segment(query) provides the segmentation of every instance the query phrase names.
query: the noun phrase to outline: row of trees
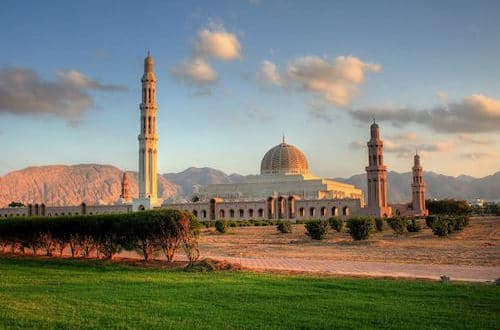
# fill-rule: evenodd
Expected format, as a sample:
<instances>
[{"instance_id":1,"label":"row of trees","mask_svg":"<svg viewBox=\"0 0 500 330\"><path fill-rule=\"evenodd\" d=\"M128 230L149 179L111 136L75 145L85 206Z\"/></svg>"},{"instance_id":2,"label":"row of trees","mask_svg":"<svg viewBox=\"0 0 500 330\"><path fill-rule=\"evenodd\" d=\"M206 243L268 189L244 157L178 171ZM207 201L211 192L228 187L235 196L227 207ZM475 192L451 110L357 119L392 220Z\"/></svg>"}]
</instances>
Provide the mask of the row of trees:
<instances>
[{"instance_id":1,"label":"row of trees","mask_svg":"<svg viewBox=\"0 0 500 330\"><path fill-rule=\"evenodd\" d=\"M167 209L160 210L120 214L85 216L70 216L54 218L45 217L11 218L0 221L0 247L4 254L10 246L11 252L26 253L27 250L36 255L39 250L43 251L45 255L50 256L57 255L62 256L64 252L69 250L72 257L92 257L112 259L115 255L123 250L140 252L146 262L161 250L169 262L173 262L176 251L182 247L191 262L199 258L198 240L200 224L196 217L187 212Z\"/></svg>"}]
</instances>

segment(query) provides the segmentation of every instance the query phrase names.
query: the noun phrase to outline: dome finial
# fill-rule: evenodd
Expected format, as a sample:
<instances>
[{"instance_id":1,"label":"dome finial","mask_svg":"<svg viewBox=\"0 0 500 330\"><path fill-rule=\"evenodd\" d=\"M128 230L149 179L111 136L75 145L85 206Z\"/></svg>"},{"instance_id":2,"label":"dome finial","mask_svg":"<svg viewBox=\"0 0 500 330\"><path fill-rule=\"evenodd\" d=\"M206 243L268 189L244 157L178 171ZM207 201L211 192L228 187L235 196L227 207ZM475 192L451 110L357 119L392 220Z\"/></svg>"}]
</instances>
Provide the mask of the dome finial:
<instances>
[{"instance_id":1,"label":"dome finial","mask_svg":"<svg viewBox=\"0 0 500 330\"><path fill-rule=\"evenodd\" d=\"M285 144L286 143L284 131L282 134L282 143Z\"/></svg>"},{"instance_id":2,"label":"dome finial","mask_svg":"<svg viewBox=\"0 0 500 330\"><path fill-rule=\"evenodd\" d=\"M147 56L150 56L150 48L147 48Z\"/></svg>"}]
</instances>

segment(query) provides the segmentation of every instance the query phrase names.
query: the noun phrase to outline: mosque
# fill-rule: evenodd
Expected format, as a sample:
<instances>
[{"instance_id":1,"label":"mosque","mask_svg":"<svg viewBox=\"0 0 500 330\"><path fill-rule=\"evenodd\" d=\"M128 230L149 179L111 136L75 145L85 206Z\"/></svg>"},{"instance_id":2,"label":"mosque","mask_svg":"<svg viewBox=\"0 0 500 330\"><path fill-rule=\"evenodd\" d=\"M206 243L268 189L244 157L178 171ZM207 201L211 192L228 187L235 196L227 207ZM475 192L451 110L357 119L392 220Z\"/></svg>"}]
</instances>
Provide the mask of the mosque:
<instances>
[{"instance_id":1,"label":"mosque","mask_svg":"<svg viewBox=\"0 0 500 330\"><path fill-rule=\"evenodd\" d=\"M156 103L156 80L153 59L149 52L144 61L144 72L141 80L142 86L142 98L140 106L140 129L138 137L139 147L138 157L139 163L139 198L132 199L129 191L127 174L123 173L122 190L120 198L115 205L88 206L84 203L76 206L48 207L43 204L31 204L23 208L8 208L0 209L0 216L25 216L38 215L49 216L91 214L122 213L158 208L170 208L189 211L202 220L231 219L281 219L296 220L337 216L344 217L368 215L378 217L390 217L394 214L388 198L387 168L384 163L383 148L379 127L374 121L370 128L370 139L367 143L368 149L368 166L366 166L368 195L366 205L362 190L352 185L314 176L310 171L307 158L301 150L283 140L264 154L261 163L259 175L247 176L243 182L227 184L213 184L206 187L193 197L192 202L182 203L166 203L157 197L157 172L158 136L156 132L156 118L158 107ZM426 215L425 202L425 185L419 156L415 155L414 159L412 191L412 208L398 209L396 214L407 215Z\"/></svg>"}]
</instances>

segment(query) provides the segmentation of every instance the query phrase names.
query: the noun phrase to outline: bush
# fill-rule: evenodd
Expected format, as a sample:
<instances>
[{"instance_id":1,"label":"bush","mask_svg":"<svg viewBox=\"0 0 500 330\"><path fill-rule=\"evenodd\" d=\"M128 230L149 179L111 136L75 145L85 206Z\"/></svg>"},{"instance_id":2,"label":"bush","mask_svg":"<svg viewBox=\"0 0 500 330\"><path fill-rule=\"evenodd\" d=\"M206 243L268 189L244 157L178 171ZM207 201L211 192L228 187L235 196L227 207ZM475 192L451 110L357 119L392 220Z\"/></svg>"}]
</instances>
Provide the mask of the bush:
<instances>
[{"instance_id":1,"label":"bush","mask_svg":"<svg viewBox=\"0 0 500 330\"><path fill-rule=\"evenodd\" d=\"M407 230L407 226L408 222L406 219L398 217L394 217L396 218L388 218L387 221L389 225L393 230L396 235L400 235L404 234Z\"/></svg>"},{"instance_id":2,"label":"bush","mask_svg":"<svg viewBox=\"0 0 500 330\"><path fill-rule=\"evenodd\" d=\"M419 232L421 231L421 227L419 223L418 223L416 219L412 219L408 221L407 226L407 231L410 232Z\"/></svg>"},{"instance_id":3,"label":"bush","mask_svg":"<svg viewBox=\"0 0 500 330\"><path fill-rule=\"evenodd\" d=\"M329 227L329 223L327 221L321 220L313 220L306 223L305 227L307 231L307 235L316 240L322 240L327 237Z\"/></svg>"},{"instance_id":4,"label":"bush","mask_svg":"<svg viewBox=\"0 0 500 330\"><path fill-rule=\"evenodd\" d=\"M432 226L432 230L435 235L443 237L447 236L453 232L462 231L469 223L469 218L466 216L456 216L454 217L436 217L433 222Z\"/></svg>"},{"instance_id":5,"label":"bush","mask_svg":"<svg viewBox=\"0 0 500 330\"><path fill-rule=\"evenodd\" d=\"M432 227L433 223L436 218L436 216L434 215L430 215L425 218L426 224L427 227L432 229Z\"/></svg>"},{"instance_id":6,"label":"bush","mask_svg":"<svg viewBox=\"0 0 500 330\"><path fill-rule=\"evenodd\" d=\"M215 222L215 227L217 232L221 233L225 233L227 232L228 224L226 220L224 220L220 219Z\"/></svg>"},{"instance_id":7,"label":"bush","mask_svg":"<svg viewBox=\"0 0 500 330\"><path fill-rule=\"evenodd\" d=\"M454 218L453 219L453 231L462 231L469 223L469 218L466 216L458 216Z\"/></svg>"},{"instance_id":8,"label":"bush","mask_svg":"<svg viewBox=\"0 0 500 330\"><path fill-rule=\"evenodd\" d=\"M336 230L337 232L341 232L344 226L344 222L343 219L336 217L332 217L328 219L328 221L332 229Z\"/></svg>"},{"instance_id":9,"label":"bush","mask_svg":"<svg viewBox=\"0 0 500 330\"><path fill-rule=\"evenodd\" d=\"M384 219L380 218L375 218L375 225L376 229L378 232L382 232L384 227Z\"/></svg>"},{"instance_id":10,"label":"bush","mask_svg":"<svg viewBox=\"0 0 500 330\"><path fill-rule=\"evenodd\" d=\"M290 222L288 221L279 221L277 225L277 230L282 233L291 233L292 231L292 227Z\"/></svg>"},{"instance_id":11,"label":"bush","mask_svg":"<svg viewBox=\"0 0 500 330\"><path fill-rule=\"evenodd\" d=\"M449 235L452 231L452 226L450 226L450 222L448 218L442 217L437 217L433 219L432 226L432 230L434 234L441 237L445 237Z\"/></svg>"},{"instance_id":12,"label":"bush","mask_svg":"<svg viewBox=\"0 0 500 330\"><path fill-rule=\"evenodd\" d=\"M374 226L374 222L373 218L363 217L358 218L352 218L347 221L347 226L349 230L351 237L355 240L365 240L369 238L370 234L373 230Z\"/></svg>"}]
</instances>

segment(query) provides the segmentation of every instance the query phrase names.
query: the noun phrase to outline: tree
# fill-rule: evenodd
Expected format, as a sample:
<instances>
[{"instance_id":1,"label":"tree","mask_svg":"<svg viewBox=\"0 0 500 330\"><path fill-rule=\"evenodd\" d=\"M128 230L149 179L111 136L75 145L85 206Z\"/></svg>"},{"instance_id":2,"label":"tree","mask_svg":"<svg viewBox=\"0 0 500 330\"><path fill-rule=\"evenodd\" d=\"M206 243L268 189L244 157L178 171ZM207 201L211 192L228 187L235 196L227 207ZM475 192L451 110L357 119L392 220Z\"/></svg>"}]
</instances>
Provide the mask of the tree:
<instances>
[{"instance_id":1,"label":"tree","mask_svg":"<svg viewBox=\"0 0 500 330\"><path fill-rule=\"evenodd\" d=\"M26 206L21 202L17 202L13 201L9 204L8 203L8 207L12 208L17 207L22 207Z\"/></svg>"},{"instance_id":2,"label":"tree","mask_svg":"<svg viewBox=\"0 0 500 330\"><path fill-rule=\"evenodd\" d=\"M466 201L461 200L447 199L442 200L426 200L426 206L430 214L453 215L466 215L471 212L471 208Z\"/></svg>"}]
</instances>

